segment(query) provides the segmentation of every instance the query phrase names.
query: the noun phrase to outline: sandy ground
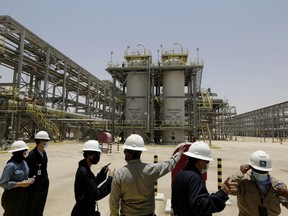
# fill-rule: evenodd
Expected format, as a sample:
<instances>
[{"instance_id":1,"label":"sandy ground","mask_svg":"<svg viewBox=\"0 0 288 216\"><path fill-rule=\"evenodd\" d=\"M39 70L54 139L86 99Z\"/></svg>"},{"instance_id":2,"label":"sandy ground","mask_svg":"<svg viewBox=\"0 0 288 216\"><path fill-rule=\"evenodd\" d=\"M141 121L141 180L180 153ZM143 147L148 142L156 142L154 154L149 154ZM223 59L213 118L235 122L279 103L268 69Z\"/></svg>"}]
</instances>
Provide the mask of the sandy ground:
<instances>
[{"instance_id":1,"label":"sandy ground","mask_svg":"<svg viewBox=\"0 0 288 216\"><path fill-rule=\"evenodd\" d=\"M288 142L281 144L278 142L273 143L267 140L264 143L263 140L245 141L236 141L212 141L212 156L215 160L210 165L208 173L207 187L210 193L217 191L217 158L222 158L222 172L223 180L238 171L240 164L246 163L251 153L257 150L261 149L269 153L273 161L273 169L270 174L283 181L288 185L288 173L287 162ZM83 143L70 142L66 142L60 143L50 143L47 150L49 160L48 169L50 181L50 185L49 192L44 214L46 216L69 216L74 204L75 204L73 191L74 177L77 167L78 161L82 159L82 154L81 150ZM163 200L156 200L156 212L157 216L171 215L165 212L166 205L168 204L171 197L171 192L170 188L171 182L171 175L170 173L159 179L158 184L158 192L164 195ZM117 152L117 146L115 146L111 154L103 154L99 163L92 167L92 171L97 173L101 167L111 162L110 168L118 168L125 165L124 156L120 145L120 152ZM147 146L149 151L142 154L142 160L153 163L154 155L158 155L158 161L163 161L169 158L175 150L175 146ZM229 202L226 207L222 212L213 214L219 216L234 216L238 214L236 202L236 198L231 196ZM109 216L108 196L98 202L102 216ZM7 160L11 157L11 153L0 152L0 172L1 174ZM283 207L281 215L288 215L288 210ZM3 215L3 208L0 206L0 215ZM0 195L1 197L4 189L0 189ZM32 143L31 147L35 146Z\"/></svg>"}]
</instances>

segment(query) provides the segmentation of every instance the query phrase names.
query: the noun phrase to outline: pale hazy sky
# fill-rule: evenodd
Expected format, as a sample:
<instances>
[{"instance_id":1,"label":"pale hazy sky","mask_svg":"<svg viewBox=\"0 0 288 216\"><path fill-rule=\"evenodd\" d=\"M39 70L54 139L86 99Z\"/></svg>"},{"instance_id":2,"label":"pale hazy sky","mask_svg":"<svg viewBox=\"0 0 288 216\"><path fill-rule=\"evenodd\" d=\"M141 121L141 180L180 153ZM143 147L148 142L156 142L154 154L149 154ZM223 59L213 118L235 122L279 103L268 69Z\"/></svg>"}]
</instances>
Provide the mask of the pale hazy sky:
<instances>
[{"instance_id":1,"label":"pale hazy sky","mask_svg":"<svg viewBox=\"0 0 288 216\"><path fill-rule=\"evenodd\" d=\"M105 69L113 51L113 61L123 61L124 52L128 44L132 48L138 48L137 44L144 44L146 48L151 50L154 60L157 60L157 51L162 43L164 48L174 48L173 44L177 42L189 49L190 58L197 58L196 48L199 48L200 58L204 59L204 67L202 83L203 88L210 88L221 98L228 99L230 106L236 106L238 114L279 103L287 101L288 84L288 0L282 0L244 0L240 1L226 0L208 0L204 1L188 0L101 0L86 0L82 1L62 0L43 1L39 0L1 0L0 9L0 15L9 15L50 44L94 75L100 79L112 79ZM4 72L0 69L0 76L5 76Z\"/></svg>"}]
</instances>

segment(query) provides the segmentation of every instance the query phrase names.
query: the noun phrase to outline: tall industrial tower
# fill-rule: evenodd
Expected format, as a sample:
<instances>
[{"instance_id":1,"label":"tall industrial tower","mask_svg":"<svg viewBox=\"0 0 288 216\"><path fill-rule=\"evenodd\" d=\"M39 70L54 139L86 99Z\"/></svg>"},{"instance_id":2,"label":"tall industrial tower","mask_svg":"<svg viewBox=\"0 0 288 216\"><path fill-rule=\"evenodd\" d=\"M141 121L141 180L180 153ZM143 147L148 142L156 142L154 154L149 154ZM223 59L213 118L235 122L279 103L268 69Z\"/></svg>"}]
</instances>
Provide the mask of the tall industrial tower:
<instances>
[{"instance_id":1,"label":"tall industrial tower","mask_svg":"<svg viewBox=\"0 0 288 216\"><path fill-rule=\"evenodd\" d=\"M201 87L201 83L203 68L203 61L198 58L194 60L188 60L189 53L188 49L184 49L181 43L174 43L172 48L166 49L162 47L158 51L158 59L153 61L151 53L143 44L138 44L138 49L131 49L128 46L125 53L123 62L110 62L106 70L112 77L114 87L112 93L113 100L112 133L116 136L126 136L132 133L138 133L144 136L148 142L163 143L179 143L185 140L191 140L195 137L203 136L202 127L202 115L206 105L206 111L212 108L209 93L203 94Z\"/></svg>"}]
</instances>

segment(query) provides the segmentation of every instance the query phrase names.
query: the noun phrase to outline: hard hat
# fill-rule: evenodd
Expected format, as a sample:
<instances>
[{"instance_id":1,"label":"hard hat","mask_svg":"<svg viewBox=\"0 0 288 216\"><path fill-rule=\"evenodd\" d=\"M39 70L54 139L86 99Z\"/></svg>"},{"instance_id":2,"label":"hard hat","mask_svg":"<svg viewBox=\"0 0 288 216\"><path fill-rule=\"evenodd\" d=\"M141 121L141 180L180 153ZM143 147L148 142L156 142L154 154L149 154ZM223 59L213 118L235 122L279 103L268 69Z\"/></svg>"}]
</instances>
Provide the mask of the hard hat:
<instances>
[{"instance_id":1,"label":"hard hat","mask_svg":"<svg viewBox=\"0 0 288 216\"><path fill-rule=\"evenodd\" d=\"M197 141L199 142L193 142L195 143L191 144L188 150L189 151L184 152L185 155L189 157L196 158L202 160L209 161L213 161L212 157L211 156L211 150L208 144L202 141Z\"/></svg>"},{"instance_id":2,"label":"hard hat","mask_svg":"<svg viewBox=\"0 0 288 216\"><path fill-rule=\"evenodd\" d=\"M82 149L82 151L94 151L102 153L100 152L102 152L100 148L99 142L96 140L88 140L88 141L84 143L84 145Z\"/></svg>"},{"instance_id":3,"label":"hard hat","mask_svg":"<svg viewBox=\"0 0 288 216\"><path fill-rule=\"evenodd\" d=\"M42 140L50 140L48 133L45 131L39 131L37 134L36 132L35 139Z\"/></svg>"},{"instance_id":4,"label":"hard hat","mask_svg":"<svg viewBox=\"0 0 288 216\"><path fill-rule=\"evenodd\" d=\"M261 150L256 150L258 151L253 152L250 157L249 162L250 165L255 169L261 171L268 171L268 172L272 170L272 162L270 156L265 152Z\"/></svg>"},{"instance_id":5,"label":"hard hat","mask_svg":"<svg viewBox=\"0 0 288 216\"><path fill-rule=\"evenodd\" d=\"M20 140L13 142L11 146L11 150L10 148L9 152L15 152L19 151L28 150L28 147L24 141Z\"/></svg>"},{"instance_id":6,"label":"hard hat","mask_svg":"<svg viewBox=\"0 0 288 216\"><path fill-rule=\"evenodd\" d=\"M145 145L144 142L143 138L140 135L136 134L131 134L125 141L124 145L123 146L124 149L132 150L137 151L147 151L147 150L144 145Z\"/></svg>"}]
</instances>

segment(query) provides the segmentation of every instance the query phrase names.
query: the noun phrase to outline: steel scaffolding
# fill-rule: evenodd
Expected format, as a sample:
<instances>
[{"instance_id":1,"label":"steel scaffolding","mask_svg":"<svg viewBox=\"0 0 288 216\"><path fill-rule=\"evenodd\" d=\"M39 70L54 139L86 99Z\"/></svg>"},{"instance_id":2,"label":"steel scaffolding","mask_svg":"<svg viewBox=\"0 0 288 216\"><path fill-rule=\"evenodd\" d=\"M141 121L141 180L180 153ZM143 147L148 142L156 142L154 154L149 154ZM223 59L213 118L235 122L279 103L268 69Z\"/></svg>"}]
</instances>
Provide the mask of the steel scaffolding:
<instances>
[{"instance_id":1,"label":"steel scaffolding","mask_svg":"<svg viewBox=\"0 0 288 216\"><path fill-rule=\"evenodd\" d=\"M64 119L84 119L91 118L95 120L111 119L111 97L112 83L108 81L101 81L87 71L79 65L16 21L8 16L0 16L0 64L11 71L13 79L10 83L1 83L1 96L2 104L14 104L14 102L25 101L25 103L34 103L44 112L46 117L50 120L50 126L43 128L43 123L36 125L38 120L33 118L23 109L20 110L15 106L9 110L5 109L0 110L4 114L0 117L9 123L10 130L14 131L15 138L19 137L21 133L26 132L33 136L35 130L44 129L48 130L54 123L61 133L59 133L54 130L49 131L57 139L61 139L65 133L67 123Z\"/></svg>"},{"instance_id":2,"label":"steel scaffolding","mask_svg":"<svg viewBox=\"0 0 288 216\"><path fill-rule=\"evenodd\" d=\"M264 139L268 137L272 138L273 142L276 138L281 141L287 138L288 132L288 101L281 103L259 109L249 112L242 114L226 119L225 123L227 132L230 138L239 136L248 137L258 137Z\"/></svg>"},{"instance_id":3,"label":"steel scaffolding","mask_svg":"<svg viewBox=\"0 0 288 216\"><path fill-rule=\"evenodd\" d=\"M106 70L112 77L112 82L108 80L100 80L82 67L9 16L0 16L0 69L4 68L11 77L11 82L5 83L0 83L0 124L6 137L17 139L26 136L33 138L36 131L41 130L47 130L54 140L62 140L71 129L77 134L76 138L97 138L97 133L101 131L107 131L112 133L113 137L120 135L125 131L140 132L146 134L148 142L160 142L162 133L166 130L171 130L173 135L173 129L185 131L187 140L192 140L192 136L209 141L213 138L222 139L227 135L227 128L224 123L236 114L236 109L231 108L227 102L219 98L209 89L202 89L201 84L204 64L200 59L188 60L188 50L183 49L182 45L177 42L173 45L180 45L180 49L161 49L161 60L153 63L151 54L143 44L139 44L143 49L125 53L123 62L117 63L110 61ZM161 107L163 107L163 99L168 98L161 93L163 86L163 73L171 70L183 72L185 76L184 83L185 95L180 97L168 96L172 98L185 100L185 121L173 125L169 124L164 124L161 118ZM126 87L127 80L131 74L140 72L148 75L147 84L147 96L145 97L147 104L146 116L136 122L128 123L123 114L126 112L127 98L133 100L133 96L127 96Z\"/></svg>"}]
</instances>

